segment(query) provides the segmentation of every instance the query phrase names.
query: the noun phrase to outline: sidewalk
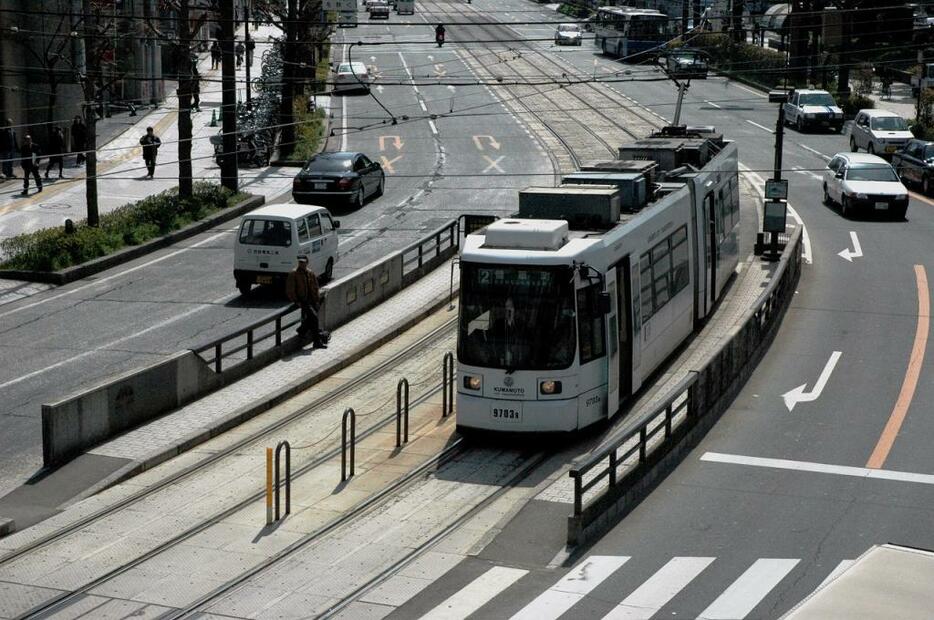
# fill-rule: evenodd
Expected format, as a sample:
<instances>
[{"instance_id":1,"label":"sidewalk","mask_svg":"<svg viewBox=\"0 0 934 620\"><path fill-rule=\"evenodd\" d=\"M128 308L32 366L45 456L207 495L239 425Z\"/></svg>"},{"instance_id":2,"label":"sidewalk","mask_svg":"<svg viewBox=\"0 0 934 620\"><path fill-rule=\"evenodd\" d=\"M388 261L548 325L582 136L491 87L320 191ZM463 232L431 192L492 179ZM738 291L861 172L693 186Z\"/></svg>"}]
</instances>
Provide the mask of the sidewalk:
<instances>
[{"instance_id":1,"label":"sidewalk","mask_svg":"<svg viewBox=\"0 0 934 620\"><path fill-rule=\"evenodd\" d=\"M900 83L895 83L891 85L891 96L883 99L880 94L881 88L881 83L874 83L873 91L869 96L875 103L875 108L888 110L897 114L903 118L910 121L914 119L916 114L916 110L917 98L913 96L909 85Z\"/></svg>"},{"instance_id":2,"label":"sidewalk","mask_svg":"<svg viewBox=\"0 0 934 620\"><path fill-rule=\"evenodd\" d=\"M170 189L178 184L178 98L172 93L158 108L143 115L144 108L139 108L137 117L129 117L123 112L99 122L104 131L113 133L107 144L98 147L98 199L100 212L105 213L141 197ZM65 219L81 220L86 217L84 173L69 167L72 177L64 180L52 179L44 183L42 193L36 193L33 187L28 197L21 197L22 178L0 186L0 238L48 227L61 226ZM209 127L213 112L220 113L221 101L220 69L210 70L210 57L205 55L197 64L203 80L201 88L201 112L192 113L193 134L192 151L194 180L219 179L220 171L214 160L210 136L220 131L220 127ZM280 169L271 167L262 169L241 169L241 189L270 197L287 190L291 183L291 173L279 174ZM138 141L149 125L163 141L159 152L155 180L144 180L145 170ZM269 37L279 32L273 26L262 26L251 33L256 43L250 77L261 75L263 52L270 46ZM242 99L246 66L237 71L238 94ZM167 88L167 92L174 92L174 88Z\"/></svg>"}]
</instances>

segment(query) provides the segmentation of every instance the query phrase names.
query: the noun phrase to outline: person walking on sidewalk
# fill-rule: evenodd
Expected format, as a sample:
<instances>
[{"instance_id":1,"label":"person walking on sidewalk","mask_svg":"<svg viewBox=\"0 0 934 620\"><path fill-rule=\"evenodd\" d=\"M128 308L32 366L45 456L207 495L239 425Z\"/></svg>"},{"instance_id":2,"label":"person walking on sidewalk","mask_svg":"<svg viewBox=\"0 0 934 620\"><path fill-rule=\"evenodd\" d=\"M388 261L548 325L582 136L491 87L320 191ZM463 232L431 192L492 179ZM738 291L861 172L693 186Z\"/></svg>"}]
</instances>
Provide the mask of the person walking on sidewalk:
<instances>
[{"instance_id":1,"label":"person walking on sidewalk","mask_svg":"<svg viewBox=\"0 0 934 620\"><path fill-rule=\"evenodd\" d=\"M322 337L318 317L320 294L318 282L314 272L308 269L308 256L299 255L297 267L289 273L286 282L286 295L290 301L300 306L301 310L301 324L298 330L299 337L305 339L310 334L313 340L313 348L327 348L326 343Z\"/></svg>"},{"instance_id":2,"label":"person walking on sidewalk","mask_svg":"<svg viewBox=\"0 0 934 620\"><path fill-rule=\"evenodd\" d=\"M243 62L243 57L245 50L244 43L241 41L237 43L235 48L236 60L236 68L239 69Z\"/></svg>"},{"instance_id":3,"label":"person walking on sidewalk","mask_svg":"<svg viewBox=\"0 0 934 620\"><path fill-rule=\"evenodd\" d=\"M145 135L141 138L139 142L143 147L143 156L148 172L147 178L153 179L156 163L156 158L158 149L161 144L161 140L155 135L153 127L147 127Z\"/></svg>"},{"instance_id":4,"label":"person walking on sidewalk","mask_svg":"<svg viewBox=\"0 0 934 620\"><path fill-rule=\"evenodd\" d=\"M21 195L26 197L28 194L30 173L34 177L38 192L42 192L42 182L39 170L39 157L40 151L39 146L32 141L31 135L27 134L20 149L21 163L24 173L24 188Z\"/></svg>"},{"instance_id":5,"label":"person walking on sidewalk","mask_svg":"<svg viewBox=\"0 0 934 620\"><path fill-rule=\"evenodd\" d=\"M65 139L63 131L60 127L53 127L49 142L49 154L47 166L45 173L45 179L49 179L49 174L53 166L57 164L59 173L59 179L63 178L63 160L65 148Z\"/></svg>"},{"instance_id":6,"label":"person walking on sidewalk","mask_svg":"<svg viewBox=\"0 0 934 620\"><path fill-rule=\"evenodd\" d=\"M84 164L86 157L85 152L87 140L87 128L82 117L76 114L71 129L72 151L76 152L76 166L79 167Z\"/></svg>"},{"instance_id":7,"label":"person walking on sidewalk","mask_svg":"<svg viewBox=\"0 0 934 620\"><path fill-rule=\"evenodd\" d=\"M213 70L217 69L221 63L222 51L218 41L216 39L212 44L210 50L211 59L212 63L211 68Z\"/></svg>"},{"instance_id":8,"label":"person walking on sidewalk","mask_svg":"<svg viewBox=\"0 0 934 620\"><path fill-rule=\"evenodd\" d=\"M14 128L12 119L8 118L5 125L0 132L0 159L2 159L2 171L5 178L7 179L16 178L13 169L13 159L14 161L17 145L16 132Z\"/></svg>"}]
</instances>

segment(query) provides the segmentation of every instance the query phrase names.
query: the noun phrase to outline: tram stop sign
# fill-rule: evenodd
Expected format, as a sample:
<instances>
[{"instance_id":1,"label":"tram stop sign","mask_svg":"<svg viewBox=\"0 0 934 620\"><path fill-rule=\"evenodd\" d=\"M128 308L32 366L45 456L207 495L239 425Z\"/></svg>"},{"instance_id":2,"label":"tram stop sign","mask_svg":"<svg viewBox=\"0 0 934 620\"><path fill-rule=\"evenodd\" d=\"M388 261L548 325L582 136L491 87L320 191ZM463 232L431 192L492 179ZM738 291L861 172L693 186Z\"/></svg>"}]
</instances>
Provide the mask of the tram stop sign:
<instances>
[{"instance_id":1,"label":"tram stop sign","mask_svg":"<svg viewBox=\"0 0 934 620\"><path fill-rule=\"evenodd\" d=\"M769 200L764 203L764 209L763 232L776 233L781 233L785 232L786 226L787 204L784 200Z\"/></svg>"}]
</instances>

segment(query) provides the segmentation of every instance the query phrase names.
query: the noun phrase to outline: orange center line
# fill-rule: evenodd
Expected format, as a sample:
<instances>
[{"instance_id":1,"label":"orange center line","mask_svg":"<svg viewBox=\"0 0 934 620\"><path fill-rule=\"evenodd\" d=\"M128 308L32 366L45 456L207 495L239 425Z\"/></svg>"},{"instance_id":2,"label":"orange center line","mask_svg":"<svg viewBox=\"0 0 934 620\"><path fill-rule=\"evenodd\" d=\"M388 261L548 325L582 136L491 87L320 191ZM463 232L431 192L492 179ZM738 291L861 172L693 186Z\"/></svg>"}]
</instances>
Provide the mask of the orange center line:
<instances>
[{"instance_id":1,"label":"orange center line","mask_svg":"<svg viewBox=\"0 0 934 620\"><path fill-rule=\"evenodd\" d=\"M886 460L909 410L919 379L929 332L930 312L929 290L924 266L915 264L914 268L917 282L918 296L918 322L914 342L904 380L897 400L887 423L866 465L867 468L880 469Z\"/></svg>"},{"instance_id":2,"label":"orange center line","mask_svg":"<svg viewBox=\"0 0 934 620\"><path fill-rule=\"evenodd\" d=\"M914 192L909 192L909 195L913 198L921 201L930 205L934 206L934 201L927 197L921 194Z\"/></svg>"}]
</instances>

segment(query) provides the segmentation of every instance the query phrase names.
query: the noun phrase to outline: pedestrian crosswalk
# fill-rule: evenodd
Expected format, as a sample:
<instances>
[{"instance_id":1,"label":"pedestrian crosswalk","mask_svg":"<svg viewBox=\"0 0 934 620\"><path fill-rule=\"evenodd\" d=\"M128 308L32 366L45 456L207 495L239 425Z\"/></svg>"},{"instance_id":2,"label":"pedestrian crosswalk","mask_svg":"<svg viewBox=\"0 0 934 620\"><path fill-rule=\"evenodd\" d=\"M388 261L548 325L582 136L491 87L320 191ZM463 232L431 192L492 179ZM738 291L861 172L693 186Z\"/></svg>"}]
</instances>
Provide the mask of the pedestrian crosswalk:
<instances>
[{"instance_id":1,"label":"pedestrian crosswalk","mask_svg":"<svg viewBox=\"0 0 934 620\"><path fill-rule=\"evenodd\" d=\"M717 562L717 557L676 556L670 559L634 589L625 592L615 588L604 588L597 597L606 602L609 590L622 599L603 616L603 620L647 620L654 617L688 588ZM574 617L574 607L601 585L622 574L634 563L631 556L592 555L583 560L511 616L512 620L551 620ZM691 616L703 620L741 620L749 617L756 608L779 584L800 567L800 558L757 558L741 572L735 573L704 601L705 609L693 611ZM422 616L423 620L442 620L469 617L494 600L510 600L510 588L522 588L521 580L531 571L495 565ZM821 585L836 577L852 564L854 560L842 560L824 578ZM698 594L695 590L692 600L697 600Z\"/></svg>"}]
</instances>

